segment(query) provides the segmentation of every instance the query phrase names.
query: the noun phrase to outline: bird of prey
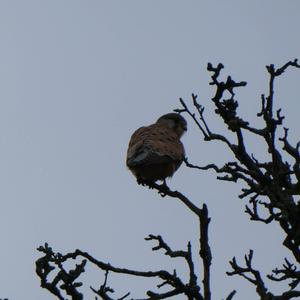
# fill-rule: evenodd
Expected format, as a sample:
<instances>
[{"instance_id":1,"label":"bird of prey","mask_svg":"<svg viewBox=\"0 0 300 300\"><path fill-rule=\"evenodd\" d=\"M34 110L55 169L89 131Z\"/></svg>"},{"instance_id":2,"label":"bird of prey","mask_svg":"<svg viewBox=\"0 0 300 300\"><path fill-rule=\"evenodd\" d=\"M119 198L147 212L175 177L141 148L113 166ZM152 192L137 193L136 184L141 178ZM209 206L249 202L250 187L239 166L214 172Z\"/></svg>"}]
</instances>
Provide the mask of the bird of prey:
<instances>
[{"instance_id":1,"label":"bird of prey","mask_svg":"<svg viewBox=\"0 0 300 300\"><path fill-rule=\"evenodd\" d=\"M183 134L187 129L187 122L182 116L177 113L169 113L160 117L154 124L137 129L132 135L128 146L126 163L128 167L137 179L138 183L154 182L161 179L165 185L165 179L172 176L182 163L185 154L184 147L180 139Z\"/></svg>"}]
</instances>

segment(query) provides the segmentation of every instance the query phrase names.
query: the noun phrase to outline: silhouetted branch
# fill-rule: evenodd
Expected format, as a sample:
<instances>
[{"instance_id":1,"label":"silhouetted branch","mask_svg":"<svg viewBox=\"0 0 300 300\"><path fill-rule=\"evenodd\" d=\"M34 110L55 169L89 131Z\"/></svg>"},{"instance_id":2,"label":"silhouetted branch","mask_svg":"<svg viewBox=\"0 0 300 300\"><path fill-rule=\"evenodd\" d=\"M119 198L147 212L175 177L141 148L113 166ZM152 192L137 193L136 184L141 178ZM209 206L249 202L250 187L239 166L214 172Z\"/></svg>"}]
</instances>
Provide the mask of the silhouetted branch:
<instances>
[{"instance_id":1,"label":"silhouetted branch","mask_svg":"<svg viewBox=\"0 0 300 300\"><path fill-rule=\"evenodd\" d=\"M286 257L285 259L285 264L283 264L283 268L281 269L275 268L272 272L274 273L266 276L271 280L276 281L278 282L281 281L290 280L289 286L293 289L296 288L300 281L300 270L298 270L296 266L290 262Z\"/></svg>"},{"instance_id":2,"label":"silhouetted branch","mask_svg":"<svg viewBox=\"0 0 300 300\"><path fill-rule=\"evenodd\" d=\"M251 195L266 197L270 202L251 200L252 210L249 205L246 205L246 211L250 216L252 220L260 221L266 223L277 221L288 236L289 243L286 240L285 244L292 252L299 263L300 261L300 255L299 251L300 239L300 229L299 206L294 202L293 195L299 195L300 185L298 182L293 182L292 174L295 174L297 179L300 180L300 160L299 149L300 143L295 147L291 146L287 139L287 130L286 128L284 138L280 138L284 145L283 149L296 160L292 170L288 163L284 161L280 152L276 147L276 130L278 125L281 125L284 117L280 113L280 108L275 115L273 114L274 98L274 82L275 78L281 75L288 67L293 66L299 68L297 60L286 63L283 67L276 69L274 65L266 66L270 76L269 87L269 92L268 96L262 96L262 110L258 115L264 117L265 127L261 129L250 127L248 122L239 117L237 113L238 103L234 98L234 89L245 85L245 82L235 82L229 75L226 81L219 81L219 75L224 66L220 64L216 67L208 63L208 69L212 74L212 80L211 85L216 86L216 92L212 100L216 107L216 112L223 120L230 130L236 133L237 143L232 143L224 136L218 134L218 139L224 141L232 152L236 161L227 163L222 167L218 167L214 164L209 164L203 167L190 164L186 158L185 162L188 167L204 170L212 169L218 173L223 173L224 175L216 177L221 180L236 182L241 179L248 186L242 189L241 198ZM243 130L247 130L265 141L272 159L267 162L260 162L255 158L253 154L248 153L244 141ZM258 206L263 206L267 209L269 216L263 218L258 215ZM181 98L180 102L184 107L184 111L193 116L193 120L199 123L195 116ZM195 95L193 95L193 106L199 111L199 104L197 103ZM205 140L212 140L207 124ZM226 90L232 96L228 99L222 98ZM204 112L202 106L200 112ZM200 115L200 122L202 119L202 115Z\"/></svg>"},{"instance_id":3,"label":"silhouetted branch","mask_svg":"<svg viewBox=\"0 0 300 300\"><path fill-rule=\"evenodd\" d=\"M171 191L167 185L165 184L160 185L155 183L151 183L147 182L149 183L145 183L148 187L152 189L156 189L162 197L166 196L174 197L178 199L184 203L187 207L197 215L199 220L200 226L200 250L199 254L202 259L203 267L203 278L204 300L211 300L210 278L211 254L211 250L209 245L208 234L208 229L210 221L208 214L207 206L203 203L203 208L201 209L196 206L186 197L181 193L177 191Z\"/></svg>"},{"instance_id":4,"label":"silhouetted branch","mask_svg":"<svg viewBox=\"0 0 300 300\"><path fill-rule=\"evenodd\" d=\"M172 250L160 235L150 235L145 239L157 241L157 246L153 247L152 251L165 250L165 254L171 257L180 257L184 258L188 266L189 272L189 282L184 284L176 274L176 272L172 274L164 270L156 271L139 271L123 268L119 268L97 260L89 254L80 250L64 255L54 253L46 243L45 247L41 247L37 249L46 255L40 260L46 261L51 270L45 275L45 279L53 269L57 267L63 267L63 263L71 259L83 258L85 263L88 261L99 268L106 272L104 284L97 290L93 288L92 289L96 294L104 299L114 300L109 294L113 293L113 289L107 286L107 276L109 272L124 274L142 277L156 277L161 279L162 283L158 285L158 288L167 285L172 288L167 292L161 293L151 291L147 291L148 299L163 299L180 294L184 294L188 299L207 300L211 300L210 279L211 251L209 246L208 237L208 228L210 220L208 216L208 211L205 203L202 209L193 204L188 198L178 191L172 191L165 185L161 185L154 183L142 183L152 189L156 189L162 197L167 196L179 199L182 202L193 212L197 215L200 225L200 251L199 253L203 263L203 296L200 292L200 288L198 285L192 255L191 245L189 242L186 251L181 250L177 251ZM52 287L59 291L56 281ZM46 289L50 286L44 286ZM39 272L36 273L41 277ZM71 298L75 300L77 298ZM128 295L127 293L124 297Z\"/></svg>"},{"instance_id":5,"label":"silhouetted branch","mask_svg":"<svg viewBox=\"0 0 300 300\"><path fill-rule=\"evenodd\" d=\"M233 290L227 297L225 300L232 300L235 294L236 294L236 290Z\"/></svg>"},{"instance_id":6,"label":"silhouetted branch","mask_svg":"<svg viewBox=\"0 0 300 300\"><path fill-rule=\"evenodd\" d=\"M234 182L239 180L245 184L239 197L243 198L248 197L250 203L245 205L245 210L252 220L268 224L274 221L278 222L286 235L283 243L293 254L296 261L300 264L300 202L293 197L300 195L300 155L299 151L300 141L293 147L288 140L288 129L284 128L284 135L281 139L276 136L277 128L283 124L284 118L281 113L281 109L274 110L274 89L275 79L282 74L290 67L300 68L298 60L288 62L278 69L273 64L266 67L269 74L269 83L268 94L261 96L262 107L257 116L263 118L265 127L257 128L251 125L237 114L238 104L235 98L234 88L245 86L246 82L236 82L229 75L225 81L219 79L224 66L220 64L216 66L208 64L207 70L212 73L210 85L215 86L215 93L212 100L216 108L216 113L236 136L236 142L232 142L223 134L214 134L203 117L204 107L197 103L197 95L192 94L192 106L198 113L198 117L182 98L180 102L183 107L181 113L187 113L193 120L204 136L204 141L218 140L223 141L232 152L235 161L227 162L222 168L212 163L202 166L189 163L187 158L184 159L186 166L203 171L212 170L219 174L216 179ZM253 153L249 153L245 145L244 131L248 131L266 144L270 161L260 162ZM256 285L263 295L263 284L256 271L250 268L247 273L254 275L252 279L244 271L239 274ZM295 160L292 166L283 159L285 153ZM295 273L288 272L284 269L277 270L278 274L287 273L296 277ZM279 296L289 299L295 295L289 293ZM277 148L278 140L283 143L283 151ZM250 253L246 261L251 262L253 254ZM233 259L232 264L241 272ZM286 278L272 276L268 279ZM293 282L295 286L299 283L296 278Z\"/></svg>"},{"instance_id":7,"label":"silhouetted branch","mask_svg":"<svg viewBox=\"0 0 300 300\"><path fill-rule=\"evenodd\" d=\"M201 215L199 216L200 226L200 250L199 254L202 259L204 273L203 275L204 297L204 299L208 300L211 299L210 278L210 268L212 259L211 250L209 244L208 229L210 221L210 219L208 216L208 212L207 207L204 203L201 211Z\"/></svg>"},{"instance_id":8,"label":"silhouetted branch","mask_svg":"<svg viewBox=\"0 0 300 300\"><path fill-rule=\"evenodd\" d=\"M230 262L230 264L233 270L233 271L226 273L230 276L236 275L240 276L244 278L255 286L258 294L261 300L288 300L300 296L300 291L292 290L285 292L280 295L275 295L268 291L262 278L260 272L253 268L252 264L253 256L253 252L254 251L250 250L248 255L245 255L245 266L243 267L239 265L236 261L235 256ZM273 278L272 275L268 275L267 278L274 280L274 276ZM280 279L276 281L281 281Z\"/></svg>"},{"instance_id":9,"label":"silhouetted branch","mask_svg":"<svg viewBox=\"0 0 300 300\"><path fill-rule=\"evenodd\" d=\"M244 278L251 283L256 286L257 290L257 292L261 298L262 299L266 299L267 293L268 293L259 271L255 270L252 266L253 252L253 250L250 250L248 255L245 255L245 267L242 267L237 264L235 256L230 262L230 264L233 270L233 271L227 273L228 276L238 275Z\"/></svg>"},{"instance_id":10,"label":"silhouetted branch","mask_svg":"<svg viewBox=\"0 0 300 300\"><path fill-rule=\"evenodd\" d=\"M60 299L62 300L66 299L61 295L60 289L66 292L67 295L71 296L71 299L76 300L83 300L83 295L77 290L83 283L74 281L85 271L84 268L86 264L86 260L82 260L81 264L76 264L75 269L68 271L63 267L63 259L62 255L58 253L56 254L53 252L51 247L46 243L44 247L40 246L37 250L44 253L46 255L36 260L36 274L40 277L41 281L41 286L49 291ZM57 267L58 271L50 283L48 280L49 278L48 276ZM56 264L55 268L52 264Z\"/></svg>"},{"instance_id":11,"label":"silhouetted branch","mask_svg":"<svg viewBox=\"0 0 300 300\"><path fill-rule=\"evenodd\" d=\"M140 271L124 268L115 267L110 264L98 260L86 252L79 250L65 254L54 253L51 247L46 244L37 249L45 255L36 262L36 271L41 280L41 286L47 289L55 295L61 300L65 299L62 295L60 289L65 290L68 296L69 294L72 300L83 299L81 294L77 289L83 284L74 282L83 271L83 268L87 261L105 272L105 279L104 283L98 290L91 288L97 295L107 300L115 300L108 295L115 291L107 285L107 277L110 272L148 278L159 278L162 282L157 288L167 285L171 288L169 292L159 293L150 290L145 293L150 297L144 299L164 299L172 295L184 294L190 299L204 300L200 293L200 289L197 285L197 278L194 272L194 266L192 260L192 255L189 243L187 251L172 251L170 247L164 242L162 238L158 236L150 235L147 240L152 239L159 240L159 245L152 250L156 250L162 248L168 251L168 255L172 257L183 257L187 261L190 271L190 278L189 283L184 284L175 272L172 274L165 270L155 271ZM63 263L83 257L82 263L76 266L76 268L68 273L64 269ZM64 277L56 275L54 279L50 284L46 281L52 271L57 270L58 267L59 273L64 270ZM128 292L126 295L117 299L125 299L129 294ZM59 285L62 280L63 285Z\"/></svg>"},{"instance_id":12,"label":"silhouetted branch","mask_svg":"<svg viewBox=\"0 0 300 300\"><path fill-rule=\"evenodd\" d=\"M178 251L174 251L169 247L167 243L165 243L163 239L160 235L156 236L151 234L149 236L144 239L147 240L154 240L158 242L158 245L152 248L153 252L161 249L165 250L165 255L167 255L173 258L177 258L180 257L185 259L189 268L190 276L190 283L189 281L190 286L192 286L196 287L197 285L197 277L195 273L193 260L192 259L192 255L191 244L189 241L187 247L187 251L180 250Z\"/></svg>"},{"instance_id":13,"label":"silhouetted branch","mask_svg":"<svg viewBox=\"0 0 300 300\"><path fill-rule=\"evenodd\" d=\"M161 185L154 182L144 182L141 184L146 185L151 189L156 189L161 196L163 197L167 196L178 199L183 203L194 213L198 216L201 215L201 209L200 209L189 200L188 198L178 191L173 191L165 184L161 184Z\"/></svg>"},{"instance_id":14,"label":"silhouetted branch","mask_svg":"<svg viewBox=\"0 0 300 300\"><path fill-rule=\"evenodd\" d=\"M195 287L196 290L197 288L197 277L195 273L194 262L193 263L191 244L192 243L188 242L187 249L187 251L180 250L178 251L174 251L168 246L160 235L156 236L152 234L149 235L149 236L144 239L148 241L152 240L156 240L159 244L151 249L154 251L156 251L161 249L165 250L165 255L167 255L174 258L175 257L181 257L185 259L189 268L190 276L189 285Z\"/></svg>"},{"instance_id":15,"label":"silhouetted branch","mask_svg":"<svg viewBox=\"0 0 300 300\"><path fill-rule=\"evenodd\" d=\"M114 290L111 288L107 286L107 282L109 271L106 271L105 274L105 278L104 283L100 286L101 287L97 290L92 287L89 288L97 295L101 297L101 299L106 300L123 300L127 298L130 294L131 293L128 293L121 297L116 299L111 298L108 294L109 293L114 293Z\"/></svg>"}]
</instances>

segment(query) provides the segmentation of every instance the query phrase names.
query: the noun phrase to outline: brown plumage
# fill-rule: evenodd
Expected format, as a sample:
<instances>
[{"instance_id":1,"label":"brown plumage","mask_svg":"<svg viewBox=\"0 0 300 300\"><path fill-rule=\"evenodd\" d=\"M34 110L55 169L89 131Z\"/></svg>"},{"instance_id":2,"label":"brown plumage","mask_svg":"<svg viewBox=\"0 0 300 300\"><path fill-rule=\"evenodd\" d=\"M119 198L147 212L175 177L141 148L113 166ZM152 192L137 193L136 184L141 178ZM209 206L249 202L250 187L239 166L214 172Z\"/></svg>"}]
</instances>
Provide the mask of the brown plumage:
<instances>
[{"instance_id":1,"label":"brown plumage","mask_svg":"<svg viewBox=\"0 0 300 300\"><path fill-rule=\"evenodd\" d=\"M180 166L184 157L184 147L180 140L180 138L186 130L187 125L185 119L177 113L170 113L159 118L156 123L146 127L142 127L135 131L132 136L129 143L126 162L128 167L136 177L138 181L148 181L165 180L166 177L171 177Z\"/></svg>"}]
</instances>

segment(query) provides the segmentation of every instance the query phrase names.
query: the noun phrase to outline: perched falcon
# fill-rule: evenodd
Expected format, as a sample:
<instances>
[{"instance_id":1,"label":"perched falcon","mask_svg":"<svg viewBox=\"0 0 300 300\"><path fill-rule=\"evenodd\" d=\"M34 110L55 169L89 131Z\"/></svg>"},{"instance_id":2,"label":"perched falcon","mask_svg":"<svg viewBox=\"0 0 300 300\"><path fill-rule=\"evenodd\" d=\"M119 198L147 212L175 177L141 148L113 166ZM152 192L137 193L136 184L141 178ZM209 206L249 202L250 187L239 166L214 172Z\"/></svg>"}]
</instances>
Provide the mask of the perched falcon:
<instances>
[{"instance_id":1,"label":"perched falcon","mask_svg":"<svg viewBox=\"0 0 300 300\"><path fill-rule=\"evenodd\" d=\"M139 128L132 134L127 151L127 158L126 162L128 167L136 177L139 183L146 182L154 182L158 180L162 180L165 182L166 177L171 177L174 173L181 165L185 154L184 147L180 139L183 134L187 129L187 122L182 116L176 113L170 113L160 117L157 122L149 126Z\"/></svg>"}]
</instances>

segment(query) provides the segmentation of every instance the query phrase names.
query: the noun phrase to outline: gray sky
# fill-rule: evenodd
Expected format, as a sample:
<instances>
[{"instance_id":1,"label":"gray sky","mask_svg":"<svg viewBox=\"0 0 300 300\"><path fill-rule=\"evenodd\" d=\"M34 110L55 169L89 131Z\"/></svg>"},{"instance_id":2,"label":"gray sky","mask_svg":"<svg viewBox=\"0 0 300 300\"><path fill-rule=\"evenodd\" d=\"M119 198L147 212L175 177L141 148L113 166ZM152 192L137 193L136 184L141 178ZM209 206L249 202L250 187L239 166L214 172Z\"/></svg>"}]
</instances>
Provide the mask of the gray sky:
<instances>
[{"instance_id":1,"label":"gray sky","mask_svg":"<svg viewBox=\"0 0 300 300\"><path fill-rule=\"evenodd\" d=\"M179 271L186 271L180 261L171 261L160 253L151 253L152 244L142 239L150 233L160 234L176 249L182 249L191 239L196 254L198 228L196 219L175 199L160 198L156 193L138 185L124 164L128 140L133 131L140 126L150 124L160 116L179 106L178 97L189 100L191 92L198 93L202 104L206 106L208 122L214 131L225 132L222 124L213 114L213 108L209 100L213 92L206 69L207 62L222 63L235 79L248 81L248 86L237 93L240 104L240 114L255 122L255 116L260 107L260 94L267 90L267 78L264 66L271 63L278 65L300 56L300 41L298 35L300 23L300 1L262 1L179 1L175 0L155 1L79 1L75 0L27 1L1 0L0 5L0 197L1 201L0 224L1 247L0 264L0 298L19 299L54 299L49 293L39 287L39 281L34 271L34 262L39 256L35 248L47 241L59 252L71 251L77 248L88 251L96 257L117 265L139 269L158 269L164 266L171 271L177 263ZM286 255L277 226L250 223L243 211L243 203L237 198L238 188L231 184L216 181L213 172L198 173L183 166L169 183L171 187L181 190L197 204L207 203L212 220L210 228L210 240L213 253L212 284L214 299L222 299L234 288L238 289L238 299L255 299L254 288L242 280L226 277L225 271L229 269L228 260L235 255L241 259L250 247L255 250L255 265L267 274ZM295 70L291 70L279 79L276 90L276 106L282 108L287 118L285 126L291 126L291 138L297 139L296 124L299 108L298 89L300 73ZM204 143L200 134L189 120L189 131L183 139L190 161L203 165L212 162L220 164L231 157L221 144L215 143ZM111 277L110 283L121 295L129 290L139 297L146 284L129 280ZM91 285L102 284L102 277L92 269L88 269L89 275L85 277ZM264 147L256 141L252 141L251 146L258 156ZM94 299L89 291L88 299Z\"/></svg>"}]
</instances>

